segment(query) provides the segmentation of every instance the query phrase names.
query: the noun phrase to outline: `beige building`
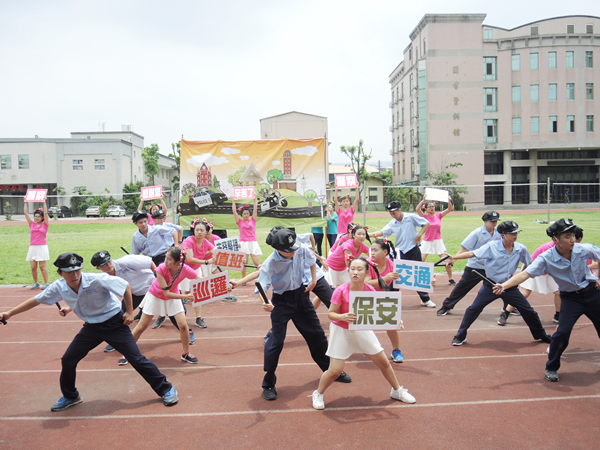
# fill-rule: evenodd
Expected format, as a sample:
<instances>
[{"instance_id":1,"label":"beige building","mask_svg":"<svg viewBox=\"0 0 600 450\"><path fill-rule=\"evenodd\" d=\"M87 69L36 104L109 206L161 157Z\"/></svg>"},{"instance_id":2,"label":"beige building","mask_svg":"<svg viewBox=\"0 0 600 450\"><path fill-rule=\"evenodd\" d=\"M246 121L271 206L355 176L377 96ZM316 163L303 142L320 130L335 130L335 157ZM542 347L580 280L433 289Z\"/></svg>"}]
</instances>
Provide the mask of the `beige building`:
<instances>
[{"instance_id":1,"label":"beige building","mask_svg":"<svg viewBox=\"0 0 600 450\"><path fill-rule=\"evenodd\" d=\"M595 71L594 64L600 65L600 18L591 16L569 16L545 19L510 29L484 24L485 14L434 14L425 16L410 34L410 43L404 51L404 59L389 76L391 89L393 177L395 183L427 184L424 178L428 171L437 172L444 166L459 162L464 165L451 169L459 175L459 183L473 186L465 197L467 205L533 203L546 202L546 187L528 184L545 183L548 176L553 184L552 201L562 201L567 193L574 202L595 202L599 201L598 178L600 159L599 108L595 100L600 83L600 71Z\"/></svg>"},{"instance_id":2,"label":"beige building","mask_svg":"<svg viewBox=\"0 0 600 450\"><path fill-rule=\"evenodd\" d=\"M366 184L367 193L363 192L359 204L359 210L362 211L362 206L366 194L367 208L368 211L385 211L385 185L383 181L379 176L379 170L376 166L365 165L365 170L371 175ZM349 165L335 164L329 164L329 183L330 187L327 191L327 199L328 203L333 202L335 191L335 175L353 174ZM353 201L356 194L356 189L338 189L338 196L350 195Z\"/></svg>"},{"instance_id":3,"label":"beige building","mask_svg":"<svg viewBox=\"0 0 600 450\"><path fill-rule=\"evenodd\" d=\"M261 139L279 139L284 138L289 139L328 138L328 119L325 117L293 111L261 119L260 118L261 132Z\"/></svg>"}]
</instances>

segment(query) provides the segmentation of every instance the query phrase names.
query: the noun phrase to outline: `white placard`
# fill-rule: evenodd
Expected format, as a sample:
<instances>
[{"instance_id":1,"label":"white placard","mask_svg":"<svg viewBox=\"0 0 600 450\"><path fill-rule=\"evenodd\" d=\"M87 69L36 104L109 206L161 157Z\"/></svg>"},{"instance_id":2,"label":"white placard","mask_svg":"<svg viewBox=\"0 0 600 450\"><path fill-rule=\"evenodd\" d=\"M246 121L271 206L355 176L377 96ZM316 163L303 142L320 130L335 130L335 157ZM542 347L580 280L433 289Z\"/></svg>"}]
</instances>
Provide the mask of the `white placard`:
<instances>
[{"instance_id":1,"label":"white placard","mask_svg":"<svg viewBox=\"0 0 600 450\"><path fill-rule=\"evenodd\" d=\"M162 188L161 184L156 186L142 187L141 192L141 200L145 201L155 199L162 198Z\"/></svg>"},{"instance_id":2,"label":"white placard","mask_svg":"<svg viewBox=\"0 0 600 450\"><path fill-rule=\"evenodd\" d=\"M434 292L433 285L432 286L434 271L434 267L433 263L408 260L394 260L394 271L399 274L399 279L394 280L393 287L399 289L412 290L422 292Z\"/></svg>"},{"instance_id":3,"label":"white placard","mask_svg":"<svg viewBox=\"0 0 600 450\"><path fill-rule=\"evenodd\" d=\"M255 197L255 188L253 187L234 187L233 192L233 196L234 200L250 199L254 199Z\"/></svg>"},{"instance_id":4,"label":"white placard","mask_svg":"<svg viewBox=\"0 0 600 450\"><path fill-rule=\"evenodd\" d=\"M219 249L234 251L239 251L239 240L238 236L233 237L217 240L214 242L216 248Z\"/></svg>"},{"instance_id":5,"label":"white placard","mask_svg":"<svg viewBox=\"0 0 600 450\"><path fill-rule=\"evenodd\" d=\"M449 199L449 193L447 190L443 190L434 188L426 188L425 190L425 194L427 198L426 200L429 201L438 201L448 203Z\"/></svg>"},{"instance_id":6,"label":"white placard","mask_svg":"<svg viewBox=\"0 0 600 450\"><path fill-rule=\"evenodd\" d=\"M349 324L349 330L397 330L401 328L401 292L397 291L350 291L349 312L354 313L357 318L355 322Z\"/></svg>"},{"instance_id":7,"label":"white placard","mask_svg":"<svg viewBox=\"0 0 600 450\"><path fill-rule=\"evenodd\" d=\"M191 281L191 292L194 297L193 306L211 303L222 299L228 296L229 276L228 272L224 272Z\"/></svg>"},{"instance_id":8,"label":"white placard","mask_svg":"<svg viewBox=\"0 0 600 450\"><path fill-rule=\"evenodd\" d=\"M47 189L28 189L26 193L26 195L24 199L24 202L42 202L46 201Z\"/></svg>"},{"instance_id":9,"label":"white placard","mask_svg":"<svg viewBox=\"0 0 600 450\"><path fill-rule=\"evenodd\" d=\"M247 254L243 252L226 250L220 249L216 249L213 257L215 260L214 264L218 266L222 269L233 270L241 271L243 269L245 262L247 258Z\"/></svg>"}]
</instances>

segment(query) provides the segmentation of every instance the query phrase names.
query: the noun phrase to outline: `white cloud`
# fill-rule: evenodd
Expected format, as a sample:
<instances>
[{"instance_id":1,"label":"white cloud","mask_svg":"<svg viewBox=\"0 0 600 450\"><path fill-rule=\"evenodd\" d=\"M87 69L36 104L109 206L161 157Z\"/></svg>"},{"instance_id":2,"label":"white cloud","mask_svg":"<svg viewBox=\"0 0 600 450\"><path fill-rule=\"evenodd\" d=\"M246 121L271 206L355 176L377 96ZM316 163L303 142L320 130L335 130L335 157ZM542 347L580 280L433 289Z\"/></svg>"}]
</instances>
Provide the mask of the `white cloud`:
<instances>
[{"instance_id":1,"label":"white cloud","mask_svg":"<svg viewBox=\"0 0 600 450\"><path fill-rule=\"evenodd\" d=\"M245 155L241 155L240 158L242 160L248 160L249 158L249 156Z\"/></svg>"},{"instance_id":2,"label":"white cloud","mask_svg":"<svg viewBox=\"0 0 600 450\"><path fill-rule=\"evenodd\" d=\"M306 147L302 147L291 150L291 153L298 155L305 156L311 156L317 153L318 151L317 147L311 146L304 146Z\"/></svg>"},{"instance_id":3,"label":"white cloud","mask_svg":"<svg viewBox=\"0 0 600 450\"><path fill-rule=\"evenodd\" d=\"M227 155L229 155L236 154L241 152L241 150L236 149L228 147L226 147L222 149L221 152Z\"/></svg>"},{"instance_id":4,"label":"white cloud","mask_svg":"<svg viewBox=\"0 0 600 450\"><path fill-rule=\"evenodd\" d=\"M276 166L281 164L281 161L277 160L273 160L275 161L272 161L272 165Z\"/></svg>"},{"instance_id":5,"label":"white cloud","mask_svg":"<svg viewBox=\"0 0 600 450\"><path fill-rule=\"evenodd\" d=\"M187 159L187 162L197 167L201 167L205 163L209 167L224 164L229 162L226 157L217 157L209 153L205 153L201 155L196 155L191 158Z\"/></svg>"}]
</instances>

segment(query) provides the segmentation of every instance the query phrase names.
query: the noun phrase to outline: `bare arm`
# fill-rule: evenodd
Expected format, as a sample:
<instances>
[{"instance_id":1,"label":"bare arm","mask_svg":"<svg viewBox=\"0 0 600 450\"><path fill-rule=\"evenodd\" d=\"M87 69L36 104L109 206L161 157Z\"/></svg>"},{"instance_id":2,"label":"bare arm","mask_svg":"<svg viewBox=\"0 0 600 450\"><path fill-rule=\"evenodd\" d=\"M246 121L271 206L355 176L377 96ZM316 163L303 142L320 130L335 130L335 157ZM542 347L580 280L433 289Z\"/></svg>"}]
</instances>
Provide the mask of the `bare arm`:
<instances>
[{"instance_id":1,"label":"bare arm","mask_svg":"<svg viewBox=\"0 0 600 450\"><path fill-rule=\"evenodd\" d=\"M141 199L137 209L140 210L144 209L143 208L144 201L142 200Z\"/></svg>"},{"instance_id":2,"label":"bare arm","mask_svg":"<svg viewBox=\"0 0 600 450\"><path fill-rule=\"evenodd\" d=\"M420 201L415 210L417 214L421 217L424 217L423 206L423 205L426 200L426 196L425 195L421 201Z\"/></svg>"},{"instance_id":3,"label":"bare arm","mask_svg":"<svg viewBox=\"0 0 600 450\"><path fill-rule=\"evenodd\" d=\"M258 271L253 272L241 279L236 281L231 281L230 279L230 283L235 287L239 286L256 279L259 278L260 274L260 270L256 270Z\"/></svg>"},{"instance_id":4,"label":"bare arm","mask_svg":"<svg viewBox=\"0 0 600 450\"><path fill-rule=\"evenodd\" d=\"M508 280L501 284L496 284L493 288L494 294L501 294L505 290L518 285L522 283L527 280L531 276L525 271L521 271L514 275Z\"/></svg>"},{"instance_id":5,"label":"bare arm","mask_svg":"<svg viewBox=\"0 0 600 450\"><path fill-rule=\"evenodd\" d=\"M453 211L453 206L450 196L448 199L448 208L441 212L441 217L443 217Z\"/></svg>"},{"instance_id":6,"label":"bare arm","mask_svg":"<svg viewBox=\"0 0 600 450\"><path fill-rule=\"evenodd\" d=\"M189 294L176 293L172 292L167 289L168 284L162 275L157 274L158 281L164 296L169 299L184 299L193 300L193 295ZM196 277L195 279L202 278L200 277Z\"/></svg>"},{"instance_id":7,"label":"bare arm","mask_svg":"<svg viewBox=\"0 0 600 450\"><path fill-rule=\"evenodd\" d=\"M35 298L30 298L14 308L8 311L9 312L0 313L0 318L6 320L10 319L13 316L27 311L39 305Z\"/></svg>"},{"instance_id":8,"label":"bare arm","mask_svg":"<svg viewBox=\"0 0 600 450\"><path fill-rule=\"evenodd\" d=\"M429 221L427 224L422 227L420 233L418 233L415 239L415 243L417 244L421 242L422 237L425 233L428 228L429 228L430 224Z\"/></svg>"},{"instance_id":9,"label":"bare arm","mask_svg":"<svg viewBox=\"0 0 600 450\"><path fill-rule=\"evenodd\" d=\"M357 186L355 189L355 199L352 205L352 207L356 213L356 209L357 210L360 197L359 187Z\"/></svg>"},{"instance_id":10,"label":"bare arm","mask_svg":"<svg viewBox=\"0 0 600 450\"><path fill-rule=\"evenodd\" d=\"M24 214L26 218L28 225L31 225L32 221L32 220L27 210L28 209L27 206L28 206L26 202L24 205Z\"/></svg>"},{"instance_id":11,"label":"bare arm","mask_svg":"<svg viewBox=\"0 0 600 450\"><path fill-rule=\"evenodd\" d=\"M237 212L236 204L235 199L232 199L232 211L236 224L239 222L240 218Z\"/></svg>"},{"instance_id":12,"label":"bare arm","mask_svg":"<svg viewBox=\"0 0 600 450\"><path fill-rule=\"evenodd\" d=\"M43 203L43 208L44 220L48 227L50 226L50 219L48 214L48 210L47 205L45 200Z\"/></svg>"},{"instance_id":13,"label":"bare arm","mask_svg":"<svg viewBox=\"0 0 600 450\"><path fill-rule=\"evenodd\" d=\"M338 190L337 186L336 186L334 194L334 203L335 211L339 213L340 207L338 200Z\"/></svg>"},{"instance_id":14,"label":"bare arm","mask_svg":"<svg viewBox=\"0 0 600 450\"><path fill-rule=\"evenodd\" d=\"M328 318L333 321L333 320L338 321L344 321L350 323L354 322L356 320L356 316L350 312L343 314L339 314L338 311L341 305L333 303L331 303L328 314Z\"/></svg>"},{"instance_id":15,"label":"bare arm","mask_svg":"<svg viewBox=\"0 0 600 450\"><path fill-rule=\"evenodd\" d=\"M123 323L126 325L133 323L134 319L131 288L129 284L128 284L125 292L123 298L124 304L125 302L126 311L123 315Z\"/></svg>"},{"instance_id":16,"label":"bare arm","mask_svg":"<svg viewBox=\"0 0 600 450\"><path fill-rule=\"evenodd\" d=\"M256 192L255 194L253 206L253 217L256 222L257 219L258 210L257 205L257 201Z\"/></svg>"}]
</instances>

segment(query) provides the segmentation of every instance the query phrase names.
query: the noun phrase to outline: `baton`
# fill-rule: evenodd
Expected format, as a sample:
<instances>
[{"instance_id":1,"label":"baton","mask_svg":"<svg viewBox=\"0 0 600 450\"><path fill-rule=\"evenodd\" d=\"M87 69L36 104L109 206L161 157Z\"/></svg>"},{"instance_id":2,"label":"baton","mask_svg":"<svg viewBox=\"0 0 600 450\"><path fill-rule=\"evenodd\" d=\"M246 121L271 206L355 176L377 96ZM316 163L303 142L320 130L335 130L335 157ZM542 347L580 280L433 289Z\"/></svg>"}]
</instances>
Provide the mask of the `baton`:
<instances>
[{"instance_id":1,"label":"baton","mask_svg":"<svg viewBox=\"0 0 600 450\"><path fill-rule=\"evenodd\" d=\"M493 287L498 283L496 283L485 276L476 270L473 270L473 273L480 278L483 282L488 284L492 287Z\"/></svg>"},{"instance_id":2,"label":"baton","mask_svg":"<svg viewBox=\"0 0 600 450\"><path fill-rule=\"evenodd\" d=\"M121 246L120 248L128 255L129 255L129 253L125 248Z\"/></svg>"},{"instance_id":3,"label":"baton","mask_svg":"<svg viewBox=\"0 0 600 450\"><path fill-rule=\"evenodd\" d=\"M434 266L436 266L436 267L441 265L441 263L451 257L449 256L451 255L448 255L444 257L435 263L434 262Z\"/></svg>"},{"instance_id":4,"label":"baton","mask_svg":"<svg viewBox=\"0 0 600 450\"><path fill-rule=\"evenodd\" d=\"M260 283L256 282L256 286L259 291L260 294L263 299L264 303L267 304L269 303L265 292L263 288Z\"/></svg>"},{"instance_id":5,"label":"baton","mask_svg":"<svg viewBox=\"0 0 600 450\"><path fill-rule=\"evenodd\" d=\"M246 264L244 264L244 267L257 269L258 267L258 266Z\"/></svg>"},{"instance_id":6,"label":"baton","mask_svg":"<svg viewBox=\"0 0 600 450\"><path fill-rule=\"evenodd\" d=\"M61 307L58 301L56 304L55 302L55 304L59 310L59 312L61 315L61 316L65 317L65 313L63 312Z\"/></svg>"},{"instance_id":7,"label":"baton","mask_svg":"<svg viewBox=\"0 0 600 450\"><path fill-rule=\"evenodd\" d=\"M5 325L7 324L7 322L3 317L1 320L0 318L0 322L4 323L2 324Z\"/></svg>"}]
</instances>

